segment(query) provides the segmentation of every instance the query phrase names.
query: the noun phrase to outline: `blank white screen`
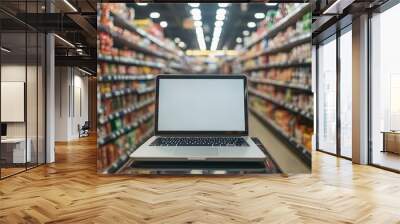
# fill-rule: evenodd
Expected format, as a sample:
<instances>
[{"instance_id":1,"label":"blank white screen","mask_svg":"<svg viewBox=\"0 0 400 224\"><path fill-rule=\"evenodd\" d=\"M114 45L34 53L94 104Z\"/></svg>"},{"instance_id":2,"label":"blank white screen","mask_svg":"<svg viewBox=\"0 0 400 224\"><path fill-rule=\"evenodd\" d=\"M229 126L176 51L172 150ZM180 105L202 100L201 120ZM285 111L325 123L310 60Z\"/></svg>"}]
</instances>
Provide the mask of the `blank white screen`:
<instances>
[{"instance_id":1,"label":"blank white screen","mask_svg":"<svg viewBox=\"0 0 400 224\"><path fill-rule=\"evenodd\" d=\"M244 83L242 79L159 79L159 99L158 122L158 131L245 131Z\"/></svg>"}]
</instances>

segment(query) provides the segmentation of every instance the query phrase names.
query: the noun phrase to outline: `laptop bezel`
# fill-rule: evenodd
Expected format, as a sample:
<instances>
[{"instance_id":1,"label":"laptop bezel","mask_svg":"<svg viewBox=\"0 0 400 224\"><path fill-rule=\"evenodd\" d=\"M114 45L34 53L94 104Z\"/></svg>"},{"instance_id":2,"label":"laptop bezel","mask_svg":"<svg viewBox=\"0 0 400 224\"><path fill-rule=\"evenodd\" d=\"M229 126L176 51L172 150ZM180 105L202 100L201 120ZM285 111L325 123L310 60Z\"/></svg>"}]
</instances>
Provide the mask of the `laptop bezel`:
<instances>
[{"instance_id":1,"label":"laptop bezel","mask_svg":"<svg viewBox=\"0 0 400 224\"><path fill-rule=\"evenodd\" d=\"M248 108L247 99L248 95L247 88L247 80L246 76L242 75L183 75L158 75L156 78L156 88L155 111L155 135L158 136L248 136ZM162 131L158 130L158 115L159 93L159 83L160 79L242 79L244 86L244 96L245 130L243 131Z\"/></svg>"}]
</instances>

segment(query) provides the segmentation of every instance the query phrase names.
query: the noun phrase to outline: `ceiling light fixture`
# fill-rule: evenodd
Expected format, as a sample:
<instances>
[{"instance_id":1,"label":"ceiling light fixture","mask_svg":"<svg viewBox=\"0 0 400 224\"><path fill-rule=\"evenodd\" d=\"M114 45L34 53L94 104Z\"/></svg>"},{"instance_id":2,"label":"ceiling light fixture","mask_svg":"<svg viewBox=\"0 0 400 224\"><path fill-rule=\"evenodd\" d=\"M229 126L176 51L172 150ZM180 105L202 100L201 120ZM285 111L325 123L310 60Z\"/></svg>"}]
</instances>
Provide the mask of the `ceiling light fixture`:
<instances>
[{"instance_id":1,"label":"ceiling light fixture","mask_svg":"<svg viewBox=\"0 0 400 224\"><path fill-rule=\"evenodd\" d=\"M222 31L222 29L227 11L227 10L224 8L229 6L229 3L218 3L218 6L221 7L216 10L216 20L214 26L213 36L211 42L210 50L212 51L216 51L218 47L220 38Z\"/></svg>"},{"instance_id":2,"label":"ceiling light fixture","mask_svg":"<svg viewBox=\"0 0 400 224\"><path fill-rule=\"evenodd\" d=\"M160 17L160 13L156 12L151 12L150 15L151 18L156 19Z\"/></svg>"},{"instance_id":3,"label":"ceiling light fixture","mask_svg":"<svg viewBox=\"0 0 400 224\"><path fill-rule=\"evenodd\" d=\"M147 6L149 4L147 3L135 3L139 6Z\"/></svg>"},{"instance_id":4,"label":"ceiling light fixture","mask_svg":"<svg viewBox=\"0 0 400 224\"><path fill-rule=\"evenodd\" d=\"M228 7L229 5L229 3L218 3L218 6L222 8Z\"/></svg>"},{"instance_id":5,"label":"ceiling light fixture","mask_svg":"<svg viewBox=\"0 0 400 224\"><path fill-rule=\"evenodd\" d=\"M160 24L160 25L162 28L166 28L168 25L169 24L165 21L161 21Z\"/></svg>"},{"instance_id":6,"label":"ceiling light fixture","mask_svg":"<svg viewBox=\"0 0 400 224\"><path fill-rule=\"evenodd\" d=\"M249 28L255 28L256 27L256 23L254 22L248 22L247 25Z\"/></svg>"},{"instance_id":7,"label":"ceiling light fixture","mask_svg":"<svg viewBox=\"0 0 400 224\"><path fill-rule=\"evenodd\" d=\"M243 33L244 36L247 36L251 33L247 30L244 30Z\"/></svg>"},{"instance_id":8,"label":"ceiling light fixture","mask_svg":"<svg viewBox=\"0 0 400 224\"><path fill-rule=\"evenodd\" d=\"M201 27L202 25L202 21L194 21L194 26L197 27Z\"/></svg>"},{"instance_id":9,"label":"ceiling light fixture","mask_svg":"<svg viewBox=\"0 0 400 224\"><path fill-rule=\"evenodd\" d=\"M275 6L279 3L265 3L265 5L270 6Z\"/></svg>"},{"instance_id":10,"label":"ceiling light fixture","mask_svg":"<svg viewBox=\"0 0 400 224\"><path fill-rule=\"evenodd\" d=\"M181 48L185 48L186 46L187 45L183 42L179 42L178 46Z\"/></svg>"},{"instance_id":11,"label":"ceiling light fixture","mask_svg":"<svg viewBox=\"0 0 400 224\"><path fill-rule=\"evenodd\" d=\"M258 12L260 13L255 13L254 16L256 19L264 19L265 18L265 14L263 13Z\"/></svg>"},{"instance_id":12,"label":"ceiling light fixture","mask_svg":"<svg viewBox=\"0 0 400 224\"><path fill-rule=\"evenodd\" d=\"M225 15L226 13L226 9L222 8L218 8L220 9L217 9L216 14L219 15Z\"/></svg>"},{"instance_id":13,"label":"ceiling light fixture","mask_svg":"<svg viewBox=\"0 0 400 224\"><path fill-rule=\"evenodd\" d=\"M200 15L201 17L201 10L198 8L194 8L190 10L191 15L193 16Z\"/></svg>"},{"instance_id":14,"label":"ceiling light fixture","mask_svg":"<svg viewBox=\"0 0 400 224\"><path fill-rule=\"evenodd\" d=\"M196 27L196 33L197 39L199 46L200 50L206 50L206 46L204 38L204 34L203 29L202 27Z\"/></svg>"},{"instance_id":15,"label":"ceiling light fixture","mask_svg":"<svg viewBox=\"0 0 400 224\"><path fill-rule=\"evenodd\" d=\"M74 12L78 12L78 10L67 0L63 0L65 4L67 4Z\"/></svg>"},{"instance_id":16,"label":"ceiling light fixture","mask_svg":"<svg viewBox=\"0 0 400 224\"><path fill-rule=\"evenodd\" d=\"M88 75L93 75L93 74L85 70L78 67L78 71L79 70L84 73Z\"/></svg>"},{"instance_id":17,"label":"ceiling light fixture","mask_svg":"<svg viewBox=\"0 0 400 224\"><path fill-rule=\"evenodd\" d=\"M188 5L195 8L195 7L199 7L200 5L200 3L188 3Z\"/></svg>"},{"instance_id":18,"label":"ceiling light fixture","mask_svg":"<svg viewBox=\"0 0 400 224\"><path fill-rule=\"evenodd\" d=\"M242 43L242 38L241 37L237 37L236 39L236 43Z\"/></svg>"},{"instance_id":19,"label":"ceiling light fixture","mask_svg":"<svg viewBox=\"0 0 400 224\"><path fill-rule=\"evenodd\" d=\"M214 25L217 27L219 27L223 26L224 22L222 21L216 21Z\"/></svg>"},{"instance_id":20,"label":"ceiling light fixture","mask_svg":"<svg viewBox=\"0 0 400 224\"><path fill-rule=\"evenodd\" d=\"M1 49L0 47L1 51L3 51L7 53L10 53L12 51L4 47L1 47Z\"/></svg>"},{"instance_id":21,"label":"ceiling light fixture","mask_svg":"<svg viewBox=\"0 0 400 224\"><path fill-rule=\"evenodd\" d=\"M177 37L174 39L175 43L179 43L180 42L180 38L178 37Z\"/></svg>"},{"instance_id":22,"label":"ceiling light fixture","mask_svg":"<svg viewBox=\"0 0 400 224\"><path fill-rule=\"evenodd\" d=\"M56 34L54 34L54 36L69 46L73 48L75 48L75 45L74 45L70 42L60 36Z\"/></svg>"},{"instance_id":23,"label":"ceiling light fixture","mask_svg":"<svg viewBox=\"0 0 400 224\"><path fill-rule=\"evenodd\" d=\"M201 14L195 14L197 15L193 15L193 20L197 21L202 19L202 18Z\"/></svg>"},{"instance_id":24,"label":"ceiling light fixture","mask_svg":"<svg viewBox=\"0 0 400 224\"><path fill-rule=\"evenodd\" d=\"M225 14L217 14L216 16L216 20L224 20L225 18Z\"/></svg>"}]
</instances>

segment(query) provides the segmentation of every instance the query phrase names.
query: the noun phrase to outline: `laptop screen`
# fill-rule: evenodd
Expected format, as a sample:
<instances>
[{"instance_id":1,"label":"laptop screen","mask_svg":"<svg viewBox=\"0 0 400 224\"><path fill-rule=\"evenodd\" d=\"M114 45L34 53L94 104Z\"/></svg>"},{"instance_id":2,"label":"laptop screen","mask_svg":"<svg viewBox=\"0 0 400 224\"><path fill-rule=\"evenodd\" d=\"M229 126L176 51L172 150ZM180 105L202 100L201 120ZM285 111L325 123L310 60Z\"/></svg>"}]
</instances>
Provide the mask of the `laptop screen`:
<instances>
[{"instance_id":1,"label":"laptop screen","mask_svg":"<svg viewBox=\"0 0 400 224\"><path fill-rule=\"evenodd\" d=\"M157 132L184 132L193 133L216 132L247 132L247 121L246 88L245 90L246 81L243 76L237 76L237 78L218 78L218 76L195 78L188 76L184 76L188 78L167 78L160 78L158 81L158 121Z\"/></svg>"}]
</instances>

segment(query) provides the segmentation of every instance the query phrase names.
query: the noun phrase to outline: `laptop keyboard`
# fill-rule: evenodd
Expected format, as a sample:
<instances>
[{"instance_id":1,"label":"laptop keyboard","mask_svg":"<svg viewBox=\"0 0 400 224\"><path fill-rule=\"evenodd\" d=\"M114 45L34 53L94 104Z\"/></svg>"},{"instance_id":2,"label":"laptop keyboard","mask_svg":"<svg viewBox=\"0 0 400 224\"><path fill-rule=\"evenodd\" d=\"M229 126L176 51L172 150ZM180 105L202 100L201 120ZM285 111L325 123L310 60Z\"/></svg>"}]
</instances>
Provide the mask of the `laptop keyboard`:
<instances>
[{"instance_id":1,"label":"laptop keyboard","mask_svg":"<svg viewBox=\"0 0 400 224\"><path fill-rule=\"evenodd\" d=\"M243 138L239 137L159 137L149 145L152 146L249 146L247 143Z\"/></svg>"}]
</instances>

